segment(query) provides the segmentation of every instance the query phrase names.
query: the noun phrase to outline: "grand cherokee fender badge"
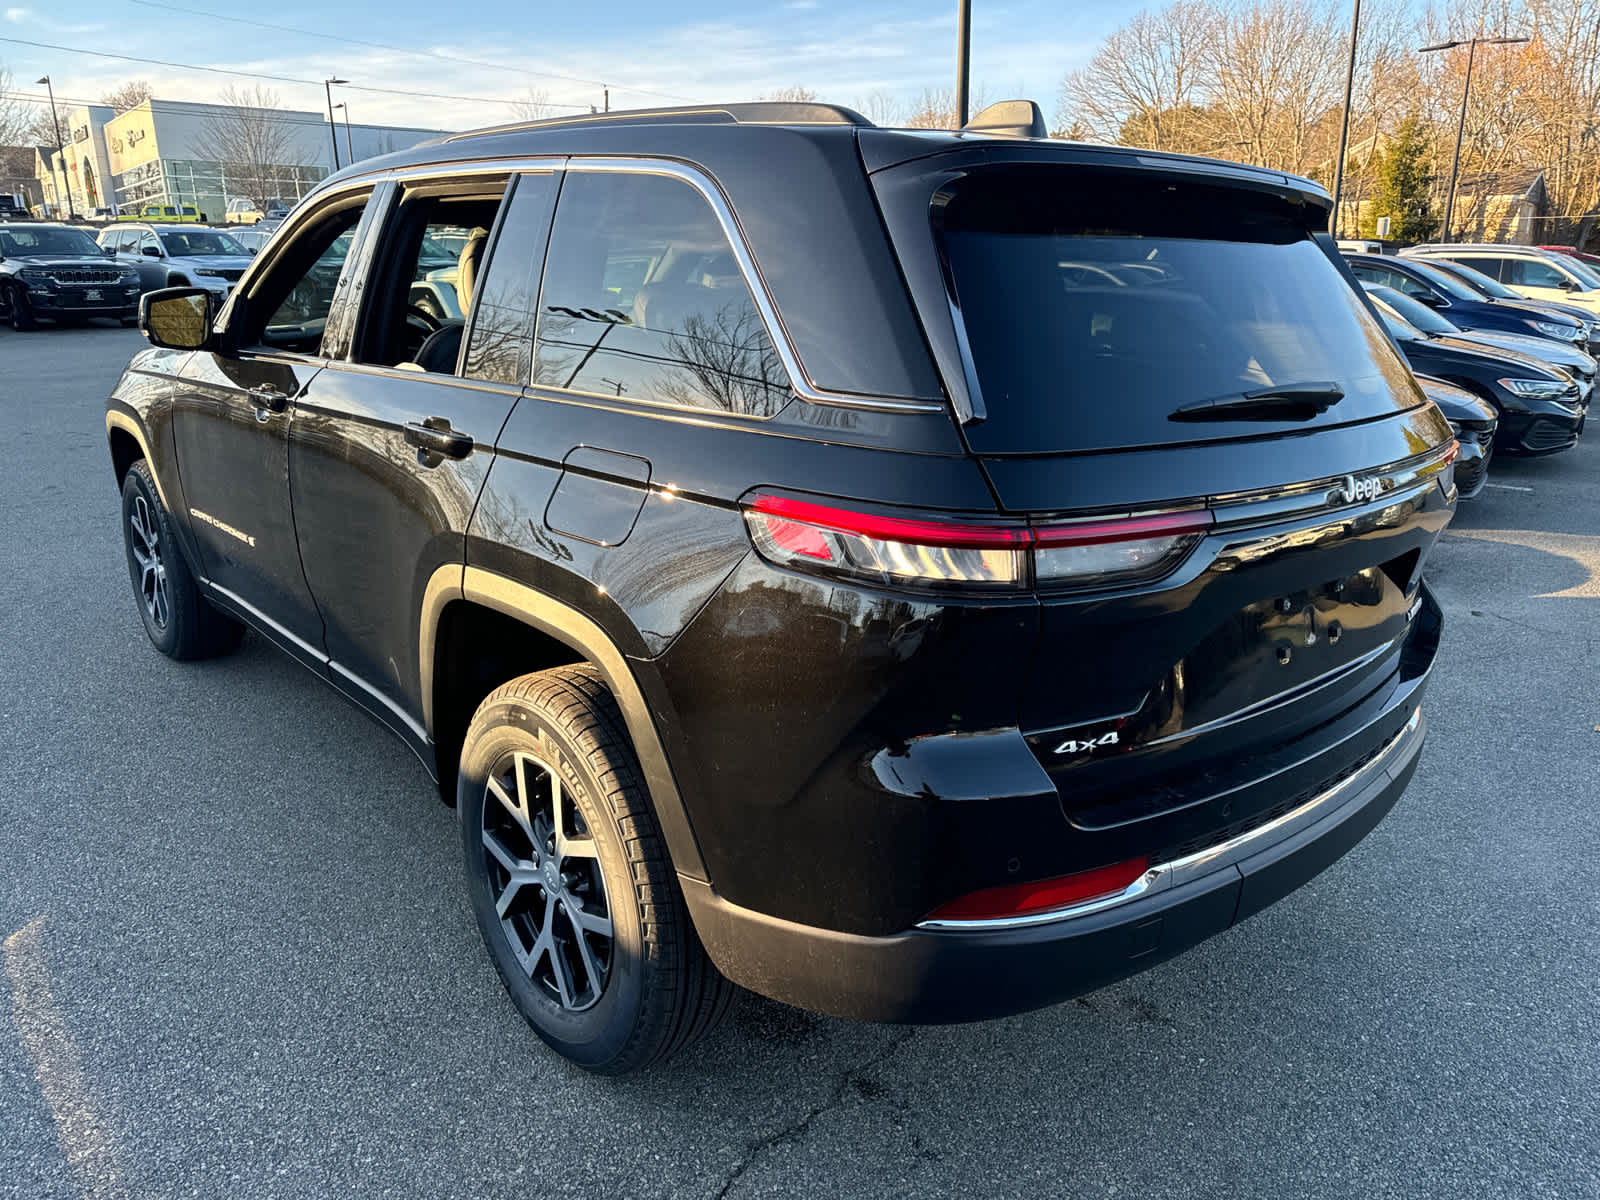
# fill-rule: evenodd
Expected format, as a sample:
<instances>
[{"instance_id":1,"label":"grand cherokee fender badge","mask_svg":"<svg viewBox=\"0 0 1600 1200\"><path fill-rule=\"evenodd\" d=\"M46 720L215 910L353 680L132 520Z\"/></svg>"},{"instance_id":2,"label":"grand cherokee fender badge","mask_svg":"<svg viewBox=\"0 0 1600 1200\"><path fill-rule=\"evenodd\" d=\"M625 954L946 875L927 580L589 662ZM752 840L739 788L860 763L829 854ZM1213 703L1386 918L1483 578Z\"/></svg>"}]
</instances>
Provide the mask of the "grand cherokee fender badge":
<instances>
[{"instance_id":1,"label":"grand cherokee fender badge","mask_svg":"<svg viewBox=\"0 0 1600 1200\"><path fill-rule=\"evenodd\" d=\"M190 513L194 518L211 526L252 548L256 546L256 535L246 533L200 510L191 508Z\"/></svg>"},{"instance_id":2,"label":"grand cherokee fender badge","mask_svg":"<svg viewBox=\"0 0 1600 1200\"><path fill-rule=\"evenodd\" d=\"M1083 739L1066 739L1054 749L1053 754L1074 754L1088 752L1100 747L1115 745L1119 742L1119 735L1117 731L1111 731L1097 738Z\"/></svg>"},{"instance_id":3,"label":"grand cherokee fender badge","mask_svg":"<svg viewBox=\"0 0 1600 1200\"><path fill-rule=\"evenodd\" d=\"M1333 491L1330 497L1346 504L1371 501L1377 498L1392 485L1388 480L1378 476L1367 476L1358 478L1353 475L1347 475Z\"/></svg>"}]
</instances>

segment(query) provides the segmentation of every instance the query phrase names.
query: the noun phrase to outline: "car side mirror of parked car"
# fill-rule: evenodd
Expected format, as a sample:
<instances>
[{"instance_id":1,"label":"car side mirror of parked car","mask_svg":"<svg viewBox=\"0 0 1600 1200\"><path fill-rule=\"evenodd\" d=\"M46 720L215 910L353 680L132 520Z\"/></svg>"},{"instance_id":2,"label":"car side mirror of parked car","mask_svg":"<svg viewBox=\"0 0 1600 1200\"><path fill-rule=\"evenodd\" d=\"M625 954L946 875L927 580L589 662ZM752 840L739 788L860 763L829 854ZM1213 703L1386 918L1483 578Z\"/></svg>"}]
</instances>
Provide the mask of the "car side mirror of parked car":
<instances>
[{"instance_id":1,"label":"car side mirror of parked car","mask_svg":"<svg viewBox=\"0 0 1600 1200\"><path fill-rule=\"evenodd\" d=\"M215 293L203 288L182 287L156 290L145 294L140 301L138 323L141 331L153 346L187 351L203 349L210 343L215 299Z\"/></svg>"},{"instance_id":2,"label":"car side mirror of parked car","mask_svg":"<svg viewBox=\"0 0 1600 1200\"><path fill-rule=\"evenodd\" d=\"M159 258L162 256L161 251L158 247L148 246L142 249L143 255L154 258Z\"/></svg>"}]
</instances>

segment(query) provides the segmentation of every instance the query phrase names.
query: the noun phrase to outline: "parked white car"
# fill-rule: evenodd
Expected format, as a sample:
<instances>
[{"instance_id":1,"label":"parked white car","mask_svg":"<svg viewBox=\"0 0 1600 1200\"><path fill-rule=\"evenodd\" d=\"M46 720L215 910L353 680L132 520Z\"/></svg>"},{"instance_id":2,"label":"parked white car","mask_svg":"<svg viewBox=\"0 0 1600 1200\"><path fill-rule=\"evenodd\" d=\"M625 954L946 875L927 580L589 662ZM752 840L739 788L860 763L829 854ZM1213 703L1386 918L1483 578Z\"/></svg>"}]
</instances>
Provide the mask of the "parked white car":
<instances>
[{"instance_id":1,"label":"parked white car","mask_svg":"<svg viewBox=\"0 0 1600 1200\"><path fill-rule=\"evenodd\" d=\"M1409 248L1404 254L1424 258L1444 258L1475 269L1526 297L1580 307L1600 315L1600 271L1578 259L1534 247L1492 244L1432 244Z\"/></svg>"}]
</instances>

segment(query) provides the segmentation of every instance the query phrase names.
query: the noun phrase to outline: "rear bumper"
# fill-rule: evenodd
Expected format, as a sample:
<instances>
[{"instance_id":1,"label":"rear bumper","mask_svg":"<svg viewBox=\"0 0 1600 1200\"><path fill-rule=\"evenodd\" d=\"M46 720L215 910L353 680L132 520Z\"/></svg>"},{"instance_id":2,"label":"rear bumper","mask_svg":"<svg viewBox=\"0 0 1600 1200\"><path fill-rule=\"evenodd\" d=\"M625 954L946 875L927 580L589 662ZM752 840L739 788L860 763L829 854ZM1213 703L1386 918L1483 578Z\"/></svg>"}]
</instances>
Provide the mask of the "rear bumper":
<instances>
[{"instance_id":1,"label":"rear bumper","mask_svg":"<svg viewBox=\"0 0 1600 1200\"><path fill-rule=\"evenodd\" d=\"M1155 866L1125 892L1048 915L1009 921L971 922L960 928L929 922L894 936L870 937L801 925L729 904L704 883L679 877L696 927L713 961L733 982L778 1000L840 1017L890 1022L941 1023L993 1018L1057 1003L1155 965L1259 911L1312 878L1358 843L1394 805L1414 771L1425 736L1418 688L1408 696L1413 715L1394 738L1363 768L1280 818L1195 854Z\"/></svg>"}]
</instances>

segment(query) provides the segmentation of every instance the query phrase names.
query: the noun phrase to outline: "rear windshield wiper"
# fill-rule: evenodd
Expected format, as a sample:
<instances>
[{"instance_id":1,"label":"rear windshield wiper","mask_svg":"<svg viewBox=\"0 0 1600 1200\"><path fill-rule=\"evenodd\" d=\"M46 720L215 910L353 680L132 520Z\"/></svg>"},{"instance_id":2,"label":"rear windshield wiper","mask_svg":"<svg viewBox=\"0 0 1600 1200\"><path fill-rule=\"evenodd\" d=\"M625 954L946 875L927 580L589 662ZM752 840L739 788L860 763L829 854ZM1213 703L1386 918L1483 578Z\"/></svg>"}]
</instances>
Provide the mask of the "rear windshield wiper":
<instances>
[{"instance_id":1,"label":"rear windshield wiper","mask_svg":"<svg viewBox=\"0 0 1600 1200\"><path fill-rule=\"evenodd\" d=\"M1343 389L1333 382L1310 382L1272 387L1225 397L1220 397L1184 406L1169 414L1169 419L1180 421L1232 420L1305 420L1322 413L1344 397Z\"/></svg>"}]
</instances>

